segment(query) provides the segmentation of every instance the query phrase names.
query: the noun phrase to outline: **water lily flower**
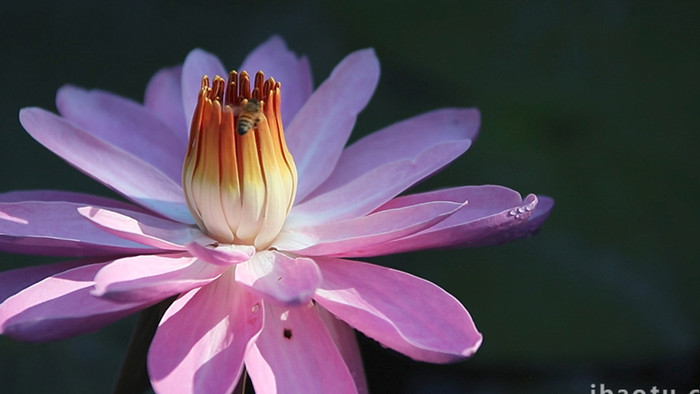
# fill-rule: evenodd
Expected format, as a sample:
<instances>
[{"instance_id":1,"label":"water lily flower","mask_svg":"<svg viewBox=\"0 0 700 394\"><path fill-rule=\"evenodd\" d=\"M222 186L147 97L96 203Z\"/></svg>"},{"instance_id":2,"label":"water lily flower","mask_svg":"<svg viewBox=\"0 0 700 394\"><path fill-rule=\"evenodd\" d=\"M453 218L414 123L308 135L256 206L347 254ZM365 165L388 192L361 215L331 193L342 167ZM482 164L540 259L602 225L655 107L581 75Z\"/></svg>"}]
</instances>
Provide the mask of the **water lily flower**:
<instances>
[{"instance_id":1,"label":"water lily flower","mask_svg":"<svg viewBox=\"0 0 700 394\"><path fill-rule=\"evenodd\" d=\"M371 48L351 53L337 65L330 75L314 92L308 60L289 51L281 38L275 36L255 49L236 72L227 73L217 57L199 49L192 51L182 65L161 70L148 83L143 104L101 91L65 86L57 92L58 115L40 108L22 108L19 120L32 137L78 169L125 197L130 202L63 191L19 191L0 194L0 251L73 257L64 263L34 266L0 273L0 333L22 341L57 340L92 331L170 297L177 297L161 319L148 353L148 369L152 387L159 393L230 393L246 368L257 392L343 393L368 391L352 327L387 347L420 361L443 363L464 359L475 352L483 340L469 314L460 302L436 285L403 272L355 260L359 258L431 248L488 245L531 234L546 220L553 200L531 194L523 198L516 192L501 186L465 186L398 196L466 151L477 135L480 119L476 109L439 109L396 123L344 147L358 115L373 94L380 74L377 58Z\"/></svg>"}]
</instances>

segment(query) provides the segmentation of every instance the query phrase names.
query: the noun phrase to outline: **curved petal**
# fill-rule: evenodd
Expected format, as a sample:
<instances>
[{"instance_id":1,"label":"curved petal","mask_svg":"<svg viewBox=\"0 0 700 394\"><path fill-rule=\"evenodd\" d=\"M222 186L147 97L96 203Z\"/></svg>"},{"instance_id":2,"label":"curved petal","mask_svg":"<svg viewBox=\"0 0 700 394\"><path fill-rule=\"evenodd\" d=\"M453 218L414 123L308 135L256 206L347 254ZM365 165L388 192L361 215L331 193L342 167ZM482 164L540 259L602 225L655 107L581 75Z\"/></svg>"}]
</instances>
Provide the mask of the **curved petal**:
<instances>
[{"instance_id":1,"label":"curved petal","mask_svg":"<svg viewBox=\"0 0 700 394\"><path fill-rule=\"evenodd\" d=\"M352 256L363 253L366 248L381 247L384 243L410 235L430 227L444 220L464 206L466 202L462 203L443 201L434 201L380 211L358 218L345 221L334 222L303 228L293 228L283 231L273 245L277 249L287 251L293 251L298 254L308 256Z\"/></svg>"},{"instance_id":2,"label":"curved petal","mask_svg":"<svg viewBox=\"0 0 700 394\"><path fill-rule=\"evenodd\" d=\"M186 152L187 142L186 135L169 127L150 111L138 103L112 94L97 90L88 91L74 86L66 85L57 91L56 104L60 114L69 121L101 140L110 144L146 162L154 167L174 181L180 182L182 162Z\"/></svg>"},{"instance_id":3,"label":"curved petal","mask_svg":"<svg viewBox=\"0 0 700 394\"><path fill-rule=\"evenodd\" d=\"M0 202L0 250L16 253L24 253L44 255L77 256L88 256L147 253L154 252L154 249L113 235L97 229L95 225L81 215L77 210L85 204L78 202L25 201L27 202Z\"/></svg>"},{"instance_id":4,"label":"curved petal","mask_svg":"<svg viewBox=\"0 0 700 394\"><path fill-rule=\"evenodd\" d=\"M369 392L367 384L362 359L354 329L341 320L335 317L318 304L315 304L316 310L329 332L337 348L341 354L354 380L358 393L365 394Z\"/></svg>"},{"instance_id":5,"label":"curved petal","mask_svg":"<svg viewBox=\"0 0 700 394\"><path fill-rule=\"evenodd\" d=\"M125 316L149 306L155 302L129 303L116 303L92 296L90 292L94 284L93 279L95 275L107 263L96 263L71 269L48 277L6 299L0 306L0 334L9 336L17 340L30 341L46 341L63 339L84 333L92 332Z\"/></svg>"},{"instance_id":6,"label":"curved petal","mask_svg":"<svg viewBox=\"0 0 700 394\"><path fill-rule=\"evenodd\" d=\"M131 241L163 250L184 250L186 244L201 236L201 232L188 225L136 212L124 210L110 210L105 208L93 206L83 206L77 210L83 216L106 232Z\"/></svg>"},{"instance_id":7,"label":"curved petal","mask_svg":"<svg viewBox=\"0 0 700 394\"><path fill-rule=\"evenodd\" d=\"M365 249L354 256L372 256L399 253L422 249L452 247L479 247L529 235L543 223L546 215L537 220L530 216L537 212L549 212L548 208L541 211L539 201L535 195L529 195L523 200L519 193L501 186L486 185L484 186L467 186L398 197L379 208L379 211L386 209L393 209L434 200L442 200L459 201L466 198L470 203L458 211L453 215L431 227L417 233L379 245Z\"/></svg>"},{"instance_id":8,"label":"curved petal","mask_svg":"<svg viewBox=\"0 0 700 394\"><path fill-rule=\"evenodd\" d=\"M447 162L459 156L469 147L470 140L444 142L428 147L412 159L405 159L388 163L367 172L344 185L294 206L290 212L287 222L294 226L308 225L355 218L371 212L415 183L441 168Z\"/></svg>"},{"instance_id":9,"label":"curved petal","mask_svg":"<svg viewBox=\"0 0 700 394\"><path fill-rule=\"evenodd\" d=\"M64 119L40 108L25 108L20 111L20 121L32 137L75 167L139 204L172 219L186 223L195 223L184 200L184 194L180 185L146 162L85 131Z\"/></svg>"},{"instance_id":10,"label":"curved petal","mask_svg":"<svg viewBox=\"0 0 700 394\"><path fill-rule=\"evenodd\" d=\"M180 140L187 142L189 126L185 118L185 114L182 108L182 88L181 84L182 76L182 65L161 69L152 77L147 86L144 98L144 106L154 113L160 120L166 124L178 135Z\"/></svg>"},{"instance_id":11,"label":"curved petal","mask_svg":"<svg viewBox=\"0 0 700 394\"><path fill-rule=\"evenodd\" d=\"M201 49L193 49L187 56L183 65L181 86L182 92L182 104L184 112L188 134L189 136L189 128L192 122L192 118L197 102L197 98L201 89L201 78L206 75L213 79L217 75L227 78L228 74L223 65L217 57Z\"/></svg>"},{"instance_id":12,"label":"curved petal","mask_svg":"<svg viewBox=\"0 0 700 394\"><path fill-rule=\"evenodd\" d=\"M307 100L311 94L313 86L310 66L307 57L299 57L293 52L288 49L283 39L278 36L273 36L257 47L246 57L239 70L245 70L252 74L260 70L264 72L267 78L272 77L277 81L282 83L283 96L282 103L282 116L284 125L289 125L301 107Z\"/></svg>"},{"instance_id":13,"label":"curved petal","mask_svg":"<svg viewBox=\"0 0 700 394\"><path fill-rule=\"evenodd\" d=\"M478 109L440 109L423 114L401 121L369 135L359 140L344 150L333 172L323 184L316 190L311 197L316 196L337 188L359 177L363 174L392 162L406 159L412 160L422 154L427 148L447 142L460 141L466 141L473 142L478 133L480 124L480 115ZM439 163L433 163L434 171L448 164L454 157L443 157Z\"/></svg>"},{"instance_id":14,"label":"curved petal","mask_svg":"<svg viewBox=\"0 0 700 394\"><path fill-rule=\"evenodd\" d=\"M417 360L438 363L452 362L472 355L480 346L482 339L466 309L452 296L432 283L405 273L387 268L355 261L327 258L317 259L323 275L323 283L317 290L315 300L334 315L383 345L405 354Z\"/></svg>"},{"instance_id":15,"label":"curved petal","mask_svg":"<svg viewBox=\"0 0 700 394\"><path fill-rule=\"evenodd\" d=\"M333 169L338 159L354 125L358 114L366 105L374 92L379 78L379 63L372 48L351 53L337 65L331 74L308 99L286 130L287 145L294 159L299 175L299 180L296 197L297 201L301 201L327 178Z\"/></svg>"},{"instance_id":16,"label":"curved petal","mask_svg":"<svg viewBox=\"0 0 700 394\"><path fill-rule=\"evenodd\" d=\"M341 394L357 392L353 379L324 323L317 314L316 309L312 304L289 309L264 303L265 322L263 329L245 356L245 363L256 392L260 394L269 394L282 392L295 393L334 393Z\"/></svg>"},{"instance_id":17,"label":"curved petal","mask_svg":"<svg viewBox=\"0 0 700 394\"><path fill-rule=\"evenodd\" d=\"M219 279L204 287L193 290L177 299L165 313L156 332L148 354L148 367L150 380L156 392L177 393L227 394L232 392L242 372L244 355L250 343L261 330L263 322L262 310L258 301L240 286L236 286L232 278L226 274Z\"/></svg>"},{"instance_id":18,"label":"curved petal","mask_svg":"<svg viewBox=\"0 0 700 394\"><path fill-rule=\"evenodd\" d=\"M220 245L212 240L212 243L203 244L199 241L187 243L186 248L191 255L209 263L224 266L234 265L248 260L255 255L255 247L247 245L230 245L226 244Z\"/></svg>"},{"instance_id":19,"label":"curved petal","mask_svg":"<svg viewBox=\"0 0 700 394\"><path fill-rule=\"evenodd\" d=\"M293 258L281 253L270 251L262 251L246 262L240 264L236 267L235 280L245 285L269 301L290 305L298 305L308 303L317 287L321 281L320 272L313 260L305 258Z\"/></svg>"},{"instance_id":20,"label":"curved petal","mask_svg":"<svg viewBox=\"0 0 700 394\"><path fill-rule=\"evenodd\" d=\"M183 293L197 287L202 286L218 278L226 268L204 262L185 254L144 255L128 257L115 260L111 262L98 272L95 279L93 295L119 302L156 302L177 294Z\"/></svg>"}]
</instances>

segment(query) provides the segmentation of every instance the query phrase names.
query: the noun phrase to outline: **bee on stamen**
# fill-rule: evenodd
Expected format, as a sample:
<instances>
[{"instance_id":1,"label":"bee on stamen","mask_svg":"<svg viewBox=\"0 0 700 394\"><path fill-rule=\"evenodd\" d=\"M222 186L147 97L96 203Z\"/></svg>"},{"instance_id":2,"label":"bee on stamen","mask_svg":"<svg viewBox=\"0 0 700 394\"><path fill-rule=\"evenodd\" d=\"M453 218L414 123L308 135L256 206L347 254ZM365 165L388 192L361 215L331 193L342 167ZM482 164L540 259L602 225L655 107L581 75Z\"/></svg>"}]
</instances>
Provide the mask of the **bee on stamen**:
<instances>
[{"instance_id":1,"label":"bee on stamen","mask_svg":"<svg viewBox=\"0 0 700 394\"><path fill-rule=\"evenodd\" d=\"M239 115L236 124L236 128L239 135L243 135L247 133L250 129L257 127L258 123L260 120L261 109L260 100L253 98L247 100L247 102L241 106L241 111Z\"/></svg>"}]
</instances>

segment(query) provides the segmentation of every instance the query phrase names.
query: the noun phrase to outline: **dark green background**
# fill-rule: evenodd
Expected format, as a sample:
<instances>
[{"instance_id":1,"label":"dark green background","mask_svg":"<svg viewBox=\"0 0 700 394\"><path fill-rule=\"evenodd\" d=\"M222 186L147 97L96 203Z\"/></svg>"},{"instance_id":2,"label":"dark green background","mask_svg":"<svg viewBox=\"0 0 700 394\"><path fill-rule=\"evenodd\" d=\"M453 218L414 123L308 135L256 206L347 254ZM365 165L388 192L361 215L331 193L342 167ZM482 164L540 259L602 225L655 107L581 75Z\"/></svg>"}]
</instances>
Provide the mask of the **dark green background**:
<instances>
[{"instance_id":1,"label":"dark green background","mask_svg":"<svg viewBox=\"0 0 700 394\"><path fill-rule=\"evenodd\" d=\"M358 120L353 138L418 113L446 106L476 106L483 112L481 135L469 152L418 190L465 184L501 184L525 193L535 192L555 197L558 204L539 236L507 245L473 250L429 251L372 260L433 280L461 300L471 312L486 340L474 358L452 366L419 364L365 339L361 340L373 392L460 392L491 393L536 392L590 393L592 383L621 388L700 388L700 325L698 227L700 221L698 159L699 28L700 12L696 2L597 1L593 2L398 2L358 1L341 3L258 1L251 4L199 2L24 2L0 6L0 192L18 189L65 189L113 196L110 191L76 171L32 140L22 129L16 117L21 106L40 106L54 111L54 93L64 82L103 89L141 101L147 80L158 68L182 62L190 49L198 46L217 54L230 69L238 66L244 55L272 34L281 34L292 49L309 57L317 86L344 55L359 48L374 46L383 68L377 93ZM113 383L136 318L132 317L99 332L52 344L24 344L0 337L0 384L4 393L108 392ZM0 270L53 260L2 254Z\"/></svg>"}]
</instances>

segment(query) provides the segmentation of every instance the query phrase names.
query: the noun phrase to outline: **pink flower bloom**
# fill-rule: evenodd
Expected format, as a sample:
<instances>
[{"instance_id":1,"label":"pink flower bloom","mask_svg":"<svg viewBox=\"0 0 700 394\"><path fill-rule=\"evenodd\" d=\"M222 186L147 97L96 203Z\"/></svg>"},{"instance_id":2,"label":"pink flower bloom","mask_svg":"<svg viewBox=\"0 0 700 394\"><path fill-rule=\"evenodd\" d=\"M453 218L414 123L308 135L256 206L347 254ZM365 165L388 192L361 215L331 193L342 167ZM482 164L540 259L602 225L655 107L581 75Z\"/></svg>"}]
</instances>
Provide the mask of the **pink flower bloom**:
<instances>
[{"instance_id":1,"label":"pink flower bloom","mask_svg":"<svg viewBox=\"0 0 700 394\"><path fill-rule=\"evenodd\" d=\"M354 52L342 60L327 79L313 92L309 63L290 52L280 38L273 37L248 56L239 70L263 70L283 83L283 87L261 76L250 82L243 73L210 82L201 76L228 75L217 57L198 49L191 52L181 66L161 70L149 81L143 105L105 92L65 86L56 94L59 116L39 108L21 109L20 121L31 136L77 168L126 197L131 203L81 194L52 191L31 191L0 194L0 249L11 252L75 257L72 261L0 273L0 333L24 341L56 340L95 330L174 295L178 297L163 316L147 355L151 383L157 392L230 393L245 366L258 393L289 392L322 393L366 392L366 385L352 327L387 346L417 360L442 363L464 359L475 352L483 340L467 311L456 299L432 283L398 271L350 259L430 248L488 245L528 235L544 222L554 202L546 197L526 196L500 186L468 186L395 197L417 182L445 166L468 149L479 130L479 112L474 109L441 109L399 122L345 147L357 115L370 99L379 78L379 64L372 49Z\"/></svg>"}]
</instances>

